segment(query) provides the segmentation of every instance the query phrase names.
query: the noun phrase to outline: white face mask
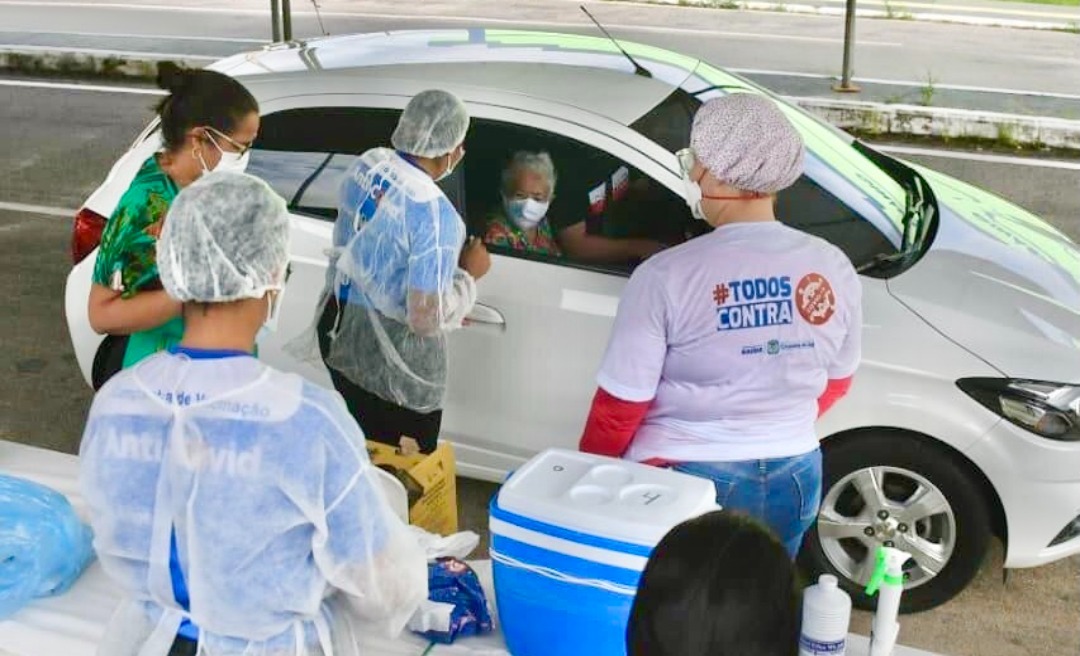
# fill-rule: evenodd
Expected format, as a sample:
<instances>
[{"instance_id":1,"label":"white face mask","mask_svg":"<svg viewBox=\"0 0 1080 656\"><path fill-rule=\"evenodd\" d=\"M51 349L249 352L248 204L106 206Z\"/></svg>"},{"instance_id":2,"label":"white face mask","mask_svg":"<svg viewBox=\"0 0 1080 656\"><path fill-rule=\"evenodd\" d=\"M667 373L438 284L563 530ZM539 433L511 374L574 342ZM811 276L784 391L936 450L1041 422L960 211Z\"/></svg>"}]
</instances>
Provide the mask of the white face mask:
<instances>
[{"instance_id":1,"label":"white face mask","mask_svg":"<svg viewBox=\"0 0 1080 656\"><path fill-rule=\"evenodd\" d=\"M449 153L447 156L449 159L448 167L442 174L435 178L435 182L440 182L451 176L456 168L460 163L464 156L463 154L457 161L453 161L453 153Z\"/></svg>"},{"instance_id":2,"label":"white face mask","mask_svg":"<svg viewBox=\"0 0 1080 656\"><path fill-rule=\"evenodd\" d=\"M207 165L200 152L196 154L202 166L203 174L214 172L225 172L242 173L245 171L250 158L250 150L246 151L242 154L223 150L218 144L213 135L208 133L208 137L212 144L219 150L220 156L219 162L211 169Z\"/></svg>"},{"instance_id":3,"label":"white face mask","mask_svg":"<svg viewBox=\"0 0 1080 656\"><path fill-rule=\"evenodd\" d=\"M698 183L691 180L689 176L684 175L682 179L686 202L694 218L702 221L706 220L705 214L703 208L703 194Z\"/></svg>"},{"instance_id":4,"label":"white face mask","mask_svg":"<svg viewBox=\"0 0 1080 656\"><path fill-rule=\"evenodd\" d=\"M529 230L537 226L545 217L550 206L550 202L541 202L532 198L518 199L504 199L504 206L508 217L520 230Z\"/></svg>"}]
</instances>

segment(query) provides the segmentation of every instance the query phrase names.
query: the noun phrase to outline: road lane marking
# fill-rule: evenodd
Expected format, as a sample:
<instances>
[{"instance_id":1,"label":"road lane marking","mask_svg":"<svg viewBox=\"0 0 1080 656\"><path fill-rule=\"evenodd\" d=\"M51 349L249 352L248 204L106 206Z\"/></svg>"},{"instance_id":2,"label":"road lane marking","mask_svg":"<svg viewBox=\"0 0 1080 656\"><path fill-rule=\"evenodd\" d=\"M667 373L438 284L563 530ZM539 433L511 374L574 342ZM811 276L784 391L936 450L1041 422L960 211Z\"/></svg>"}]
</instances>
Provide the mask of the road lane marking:
<instances>
[{"instance_id":1,"label":"road lane marking","mask_svg":"<svg viewBox=\"0 0 1080 656\"><path fill-rule=\"evenodd\" d=\"M59 90L78 91L161 96L167 94L164 90L148 88L71 83L51 82L36 80L26 80L0 79L0 86Z\"/></svg>"},{"instance_id":2,"label":"road lane marking","mask_svg":"<svg viewBox=\"0 0 1080 656\"><path fill-rule=\"evenodd\" d=\"M0 211L6 211L47 215L68 218L73 218L78 210L38 205L0 201Z\"/></svg>"}]
</instances>

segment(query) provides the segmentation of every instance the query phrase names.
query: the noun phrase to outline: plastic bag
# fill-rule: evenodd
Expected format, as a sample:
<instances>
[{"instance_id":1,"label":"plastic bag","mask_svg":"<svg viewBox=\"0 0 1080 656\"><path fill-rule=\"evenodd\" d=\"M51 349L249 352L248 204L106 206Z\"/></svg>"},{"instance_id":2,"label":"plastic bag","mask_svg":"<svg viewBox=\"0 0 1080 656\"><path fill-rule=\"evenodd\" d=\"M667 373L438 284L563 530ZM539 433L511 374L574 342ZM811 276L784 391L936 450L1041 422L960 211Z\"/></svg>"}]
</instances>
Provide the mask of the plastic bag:
<instances>
[{"instance_id":1,"label":"plastic bag","mask_svg":"<svg viewBox=\"0 0 1080 656\"><path fill-rule=\"evenodd\" d=\"M462 560L466 559L479 545L480 536L473 531L463 531L447 536L441 536L427 531L411 524L408 528L412 532L426 554L428 560L432 561L443 558L452 558Z\"/></svg>"},{"instance_id":2,"label":"plastic bag","mask_svg":"<svg viewBox=\"0 0 1080 656\"><path fill-rule=\"evenodd\" d=\"M465 562L452 558L445 558L429 564L429 597L409 622L409 628L430 641L449 645L460 637L482 635L492 631L493 625L485 594L477 575Z\"/></svg>"},{"instance_id":3,"label":"plastic bag","mask_svg":"<svg viewBox=\"0 0 1080 656\"><path fill-rule=\"evenodd\" d=\"M64 592L74 583L93 558L91 529L79 520L66 497L51 489L24 479L0 475L0 620L9 617L34 599Z\"/></svg>"}]
</instances>

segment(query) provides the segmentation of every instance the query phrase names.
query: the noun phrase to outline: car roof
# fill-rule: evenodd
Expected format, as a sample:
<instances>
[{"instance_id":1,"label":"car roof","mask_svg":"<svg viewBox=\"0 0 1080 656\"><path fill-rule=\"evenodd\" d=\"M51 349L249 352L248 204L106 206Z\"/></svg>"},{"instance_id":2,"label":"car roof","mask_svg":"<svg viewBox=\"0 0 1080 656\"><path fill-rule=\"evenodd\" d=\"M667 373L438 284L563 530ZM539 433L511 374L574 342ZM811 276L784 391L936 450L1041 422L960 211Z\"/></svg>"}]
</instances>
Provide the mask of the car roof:
<instances>
[{"instance_id":1,"label":"car roof","mask_svg":"<svg viewBox=\"0 0 1080 656\"><path fill-rule=\"evenodd\" d=\"M261 99L287 89L289 93L317 93L364 92L363 83L386 80L412 84L412 92L438 86L458 93L466 100L493 102L502 94L528 98L573 107L628 125L646 113L692 76L700 61L659 48L623 41L619 42L652 77L636 74L633 65L609 38L501 29L478 28L450 30L417 30L336 36L270 46L260 51L240 54L215 64L213 68L242 80Z\"/></svg>"}]
</instances>

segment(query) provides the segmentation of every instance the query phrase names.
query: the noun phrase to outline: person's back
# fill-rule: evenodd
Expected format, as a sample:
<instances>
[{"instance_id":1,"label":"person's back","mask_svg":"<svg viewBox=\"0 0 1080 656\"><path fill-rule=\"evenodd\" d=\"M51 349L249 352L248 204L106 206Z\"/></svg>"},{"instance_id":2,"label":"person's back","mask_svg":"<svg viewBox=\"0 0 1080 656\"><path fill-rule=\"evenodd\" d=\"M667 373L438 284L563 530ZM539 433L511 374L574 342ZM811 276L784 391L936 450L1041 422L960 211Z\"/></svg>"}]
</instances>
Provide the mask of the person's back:
<instances>
[{"instance_id":1,"label":"person's back","mask_svg":"<svg viewBox=\"0 0 1080 656\"><path fill-rule=\"evenodd\" d=\"M402 323L408 322L407 294L410 288L436 293L457 268L458 253L465 239L465 224L456 210L435 182L421 169L409 163L401 154L387 148L375 148L361 155L348 169L342 181L339 217L334 229L334 247L342 249L348 248L353 267L360 273L357 280L341 281L346 302L373 307L386 316ZM338 274L337 263L339 255L334 255L328 269L328 285L333 287ZM436 251L437 257L417 257ZM424 270L414 270L419 263Z\"/></svg>"},{"instance_id":2,"label":"person's back","mask_svg":"<svg viewBox=\"0 0 1080 656\"><path fill-rule=\"evenodd\" d=\"M98 651L104 655L312 656L329 653L357 656L359 620L377 623L391 632L400 631L426 593L426 559L415 539L383 498L360 431L339 396L294 376L275 371L252 358L256 333L275 317L287 275L289 222L286 204L265 183L245 175L213 173L188 187L176 199L158 247L162 282L170 296L184 303L185 330L182 343L114 377L94 399L80 451L80 486L88 504L98 557L125 597Z\"/></svg>"},{"instance_id":3,"label":"person's back","mask_svg":"<svg viewBox=\"0 0 1080 656\"><path fill-rule=\"evenodd\" d=\"M795 656L798 650L801 596L794 568L784 548L768 530L749 517L718 511L684 522L670 531L655 548L646 565L632 608L627 630L627 656Z\"/></svg>"},{"instance_id":4,"label":"person's back","mask_svg":"<svg viewBox=\"0 0 1080 656\"><path fill-rule=\"evenodd\" d=\"M390 139L394 149L376 148L365 152L347 171L341 183L339 209L334 231L334 243L324 291L317 305L316 333L322 361L368 439L399 446L404 435L425 454L437 448L447 376L446 333L461 327L476 301L476 280L485 274L491 262L481 241L474 239L465 247L466 225L437 183L450 176L465 156L464 143L469 121L464 103L451 93L429 89L414 96L406 106Z\"/></svg>"},{"instance_id":5,"label":"person's back","mask_svg":"<svg viewBox=\"0 0 1080 656\"><path fill-rule=\"evenodd\" d=\"M316 641L315 625L305 619L317 616L339 567L378 562L378 553L391 546L395 537L374 478L356 475L371 467L356 429L348 440L344 428L353 422L338 397L293 375L279 374L247 356L195 357L183 353L158 355L111 381L96 398L82 448L84 488L93 492L87 501L95 511L120 520L97 530L98 553L104 568L134 598L151 600L163 607L175 606L175 577L153 565L152 551L168 543L175 530L176 550L188 592L191 619L199 628L199 640L210 653L239 653L247 642L227 636L264 635L266 648L283 649Z\"/></svg>"},{"instance_id":6,"label":"person's back","mask_svg":"<svg viewBox=\"0 0 1080 656\"><path fill-rule=\"evenodd\" d=\"M688 459L709 456L696 450L724 450L726 458L740 458L739 448L753 448L755 457L791 452L793 442L813 450L817 440L813 429L818 409L817 400L828 379L839 373L849 376L859 352L848 353L848 333L861 329L861 286L848 260L840 250L820 239L774 221L723 225L711 233L654 256L638 268L629 284L648 289L660 299L666 315L658 320L666 329L669 347L655 401L631 448L629 458L653 458L658 444L678 443Z\"/></svg>"}]
</instances>

